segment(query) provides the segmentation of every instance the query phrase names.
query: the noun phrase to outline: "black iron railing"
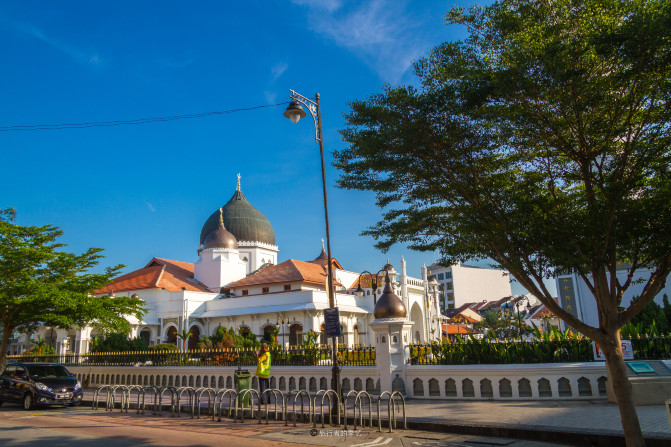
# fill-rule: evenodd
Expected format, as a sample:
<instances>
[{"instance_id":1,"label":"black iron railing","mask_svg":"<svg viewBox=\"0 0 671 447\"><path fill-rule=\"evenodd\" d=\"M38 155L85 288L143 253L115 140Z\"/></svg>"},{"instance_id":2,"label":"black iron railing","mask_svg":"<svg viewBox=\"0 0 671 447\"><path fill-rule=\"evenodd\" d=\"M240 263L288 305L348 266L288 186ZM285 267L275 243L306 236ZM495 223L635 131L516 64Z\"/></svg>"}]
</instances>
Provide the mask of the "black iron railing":
<instances>
[{"instance_id":1,"label":"black iron railing","mask_svg":"<svg viewBox=\"0 0 671 447\"><path fill-rule=\"evenodd\" d=\"M580 339L542 341L542 340L495 342L488 340L468 340L450 343L437 343L407 346L409 360L411 364L453 365L460 364L509 364L532 363L587 362L594 361L592 342L585 338ZM631 339L635 360L648 360L671 359L671 336L635 338Z\"/></svg>"},{"instance_id":2,"label":"black iron railing","mask_svg":"<svg viewBox=\"0 0 671 447\"><path fill-rule=\"evenodd\" d=\"M54 362L72 365L103 366L243 366L247 367L256 366L257 362L253 348L232 348L228 349L199 349L186 352L174 350L158 350L52 355L16 355L7 357L7 363L28 362ZM306 348L299 347L286 349L270 347L271 361L272 366L316 366L332 364L332 348L325 345L316 347ZM338 352L338 363L342 366L375 366L375 347L339 347Z\"/></svg>"}]
</instances>

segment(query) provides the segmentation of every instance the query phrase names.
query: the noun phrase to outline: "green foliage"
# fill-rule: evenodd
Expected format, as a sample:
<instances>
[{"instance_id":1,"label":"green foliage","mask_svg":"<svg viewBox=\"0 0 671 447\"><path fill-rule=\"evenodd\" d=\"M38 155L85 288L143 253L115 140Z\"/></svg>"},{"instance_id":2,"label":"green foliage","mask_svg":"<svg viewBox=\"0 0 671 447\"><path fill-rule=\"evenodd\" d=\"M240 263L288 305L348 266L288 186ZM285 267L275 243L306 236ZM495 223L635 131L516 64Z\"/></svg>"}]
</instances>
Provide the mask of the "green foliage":
<instances>
[{"instance_id":1,"label":"green foliage","mask_svg":"<svg viewBox=\"0 0 671 447\"><path fill-rule=\"evenodd\" d=\"M177 346L171 343L159 343L161 344L152 345L147 348L148 351L178 351L178 350Z\"/></svg>"},{"instance_id":2,"label":"green foliage","mask_svg":"<svg viewBox=\"0 0 671 447\"><path fill-rule=\"evenodd\" d=\"M55 226L23 226L13 223L17 214L12 208L0 210L0 318L3 328L2 343L0 347L0 365L4 362L10 335L15 331L30 331L40 324L60 328L81 327L92 324L104 332L122 331L127 332L130 328L126 316L131 315L141 319L144 313L142 300L121 296L114 298L107 296L96 297L90 294L102 288L121 270L122 266L107 268L103 274L89 273L90 269L97 265L102 256L102 249L92 248L81 254L74 254L63 251L64 245L56 241L64 233Z\"/></svg>"},{"instance_id":3,"label":"green foliage","mask_svg":"<svg viewBox=\"0 0 671 447\"><path fill-rule=\"evenodd\" d=\"M447 25L463 25L469 34L463 41L442 43L415 65L422 86L390 87L364 101L353 101L342 137L350 146L334 153L335 164L341 171L338 186L374 192L384 213L380 222L365 232L378 240L377 247L384 250L399 242L421 251L440 251L444 265L474 259L490 259L508 271L554 313L590 337L604 339L637 313L639 305L618 313L618 296L633 284L606 275L624 261L635 273L641 266L653 269L641 304L649 301L660 289L671 268L671 187L670 154L671 41L667 40L671 3L663 0L558 0L546 3L533 0L503 0L486 7L452 8L446 16ZM560 271L576 272L593 286L598 307L608 309L599 329L589 327L558 306L541 282ZM606 287L594 288L595 280L613 281Z\"/></svg>"},{"instance_id":4,"label":"green foliage","mask_svg":"<svg viewBox=\"0 0 671 447\"><path fill-rule=\"evenodd\" d=\"M303 336L303 347L306 349L314 349L319 346L319 342L320 333L310 329Z\"/></svg>"},{"instance_id":5,"label":"green foliage","mask_svg":"<svg viewBox=\"0 0 671 447\"><path fill-rule=\"evenodd\" d=\"M140 351L144 351L148 349L148 346L143 338L137 337L129 339L127 335L122 333L111 333L103 336L95 338L91 340L90 352L119 352Z\"/></svg>"}]
</instances>

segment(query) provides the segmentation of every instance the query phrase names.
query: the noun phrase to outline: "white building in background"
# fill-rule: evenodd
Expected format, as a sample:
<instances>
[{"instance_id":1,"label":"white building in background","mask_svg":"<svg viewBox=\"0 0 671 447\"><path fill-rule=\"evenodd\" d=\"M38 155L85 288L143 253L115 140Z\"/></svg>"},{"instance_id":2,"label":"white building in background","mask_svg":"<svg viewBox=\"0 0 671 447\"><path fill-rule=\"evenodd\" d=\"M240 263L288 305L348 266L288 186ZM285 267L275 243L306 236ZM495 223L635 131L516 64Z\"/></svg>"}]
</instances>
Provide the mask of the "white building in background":
<instances>
[{"instance_id":1,"label":"white building in background","mask_svg":"<svg viewBox=\"0 0 671 447\"><path fill-rule=\"evenodd\" d=\"M556 277L556 284L559 301L560 306L565 310L589 325L597 327L599 326L596 301L583 280L576 274L561 274ZM651 275L652 271L648 269L640 268L635 274L630 287L624 295L621 305L623 307L628 307L634 297L640 296L644 287ZM653 300L661 306L663 303L663 298L665 294L671 299L671 284L668 276L665 286ZM628 272L627 266L623 265L617 268L617 277L621 284L625 283ZM561 325L563 329L569 327L561 320Z\"/></svg>"},{"instance_id":2,"label":"white building in background","mask_svg":"<svg viewBox=\"0 0 671 447\"><path fill-rule=\"evenodd\" d=\"M508 271L481 267L458 263L449 267L445 267L435 264L428 267L428 274L436 278L441 287L441 303L442 309L448 309L457 308L467 303L487 301L495 301L512 295Z\"/></svg>"},{"instance_id":3,"label":"white building in background","mask_svg":"<svg viewBox=\"0 0 671 447\"><path fill-rule=\"evenodd\" d=\"M197 251L199 259L194 263L154 258L144 267L116 278L97 294L137 296L144 301L147 312L141 321L129 316L132 329L131 336L143 337L150 344L177 342L176 334L185 329L193 333L188 344L192 350L203 336L210 335L220 326L254 334L260 339L270 335L280 321L278 341L286 345L302 344L303 334L310 330L322 332L324 323L323 310L330 306L327 294L327 256L322 245L322 251L316 259L304 261L292 259L277 264L279 249L276 244L274 230L268 219L249 202L241 191L239 179L237 189L226 204L211 214L203 226ZM437 289L429 283L426 267L422 268L421 279L407 275L406 261L401 259L399 274L388 261L384 268L390 272L395 293L403 300L407 310L407 319L412 325L412 341L422 342L440 337L440 317ZM355 294L360 274L344 269L336 259L332 259L335 281L335 303L340 311L342 334L340 342L350 346L373 344L369 323L373 321L374 297L369 284L364 284L365 294L360 298ZM89 350L91 339L99 334L92 327L64 329L41 327L36 333L23 336L10 346L10 354L22 353L31 343L30 336L42 335L59 353L83 353Z\"/></svg>"}]
</instances>

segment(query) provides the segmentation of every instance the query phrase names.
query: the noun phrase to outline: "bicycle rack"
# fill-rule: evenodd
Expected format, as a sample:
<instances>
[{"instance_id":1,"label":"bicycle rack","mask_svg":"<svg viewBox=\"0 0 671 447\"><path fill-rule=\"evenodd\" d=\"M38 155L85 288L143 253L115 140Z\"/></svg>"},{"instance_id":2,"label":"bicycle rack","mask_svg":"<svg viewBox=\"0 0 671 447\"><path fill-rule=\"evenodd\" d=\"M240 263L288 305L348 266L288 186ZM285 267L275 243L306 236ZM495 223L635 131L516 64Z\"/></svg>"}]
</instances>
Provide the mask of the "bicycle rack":
<instances>
[{"instance_id":1,"label":"bicycle rack","mask_svg":"<svg viewBox=\"0 0 671 447\"><path fill-rule=\"evenodd\" d=\"M142 387L142 407L141 414L145 414L146 404L146 395L147 391L151 390L154 394L153 393L154 401L152 407L152 415L156 415L157 413L156 409L157 405L157 400L159 392L158 387L152 385Z\"/></svg>"},{"instance_id":2,"label":"bicycle rack","mask_svg":"<svg viewBox=\"0 0 671 447\"><path fill-rule=\"evenodd\" d=\"M109 385L105 385L98 387L94 392L94 393L92 401L92 410L97 410L99 406L99 399L101 391L110 387Z\"/></svg>"},{"instance_id":3,"label":"bicycle rack","mask_svg":"<svg viewBox=\"0 0 671 447\"><path fill-rule=\"evenodd\" d=\"M333 426L333 413L331 410L333 407L333 401L331 395L335 396L336 400L337 408L337 425L340 426L340 414L341 402L337 392L331 389L326 390L319 390L315 395L313 402L313 428L316 428L316 418L314 412L316 412L316 400L321 394L320 415L321 423L323 428L325 428L325 419L323 411L324 398L328 397L329 405L329 424Z\"/></svg>"},{"instance_id":4,"label":"bicycle rack","mask_svg":"<svg viewBox=\"0 0 671 447\"><path fill-rule=\"evenodd\" d=\"M137 390L138 391L137 400L137 409L136 413L140 414L139 413L140 407L140 397L142 389L142 387L137 385L130 385L132 386L127 386L127 398L126 413L128 413L129 405L130 407L131 394L133 390Z\"/></svg>"},{"instance_id":5,"label":"bicycle rack","mask_svg":"<svg viewBox=\"0 0 671 447\"><path fill-rule=\"evenodd\" d=\"M288 414L287 416L289 400L294 395L293 406L293 416L294 427L296 427L296 401L300 395L301 401L301 420L305 420L304 413L304 400L303 396L307 397L308 403L308 423L313 419L313 411L311 398L307 391L303 390L291 390L287 395L287 400L285 408L285 426L288 426Z\"/></svg>"},{"instance_id":6,"label":"bicycle rack","mask_svg":"<svg viewBox=\"0 0 671 447\"><path fill-rule=\"evenodd\" d=\"M211 388L206 388L204 387L196 389L192 407L192 417L194 419L195 411L194 405L197 409L197 418L200 419L201 413L201 409L200 402L203 394L207 392L208 400L208 415L212 413L211 405L214 397L216 396L216 391Z\"/></svg>"},{"instance_id":7,"label":"bicycle rack","mask_svg":"<svg viewBox=\"0 0 671 447\"><path fill-rule=\"evenodd\" d=\"M389 396L387 403L388 403L388 407L389 433L392 433L394 427L396 429L396 417L394 403L394 397L396 396L400 397L402 403L403 413L404 430L407 430L407 422L405 405L405 401L402 394L398 391L388 392L390 391L384 391L378 398L377 404L378 424L378 432L381 432L381 423L380 406L380 402L385 395Z\"/></svg>"},{"instance_id":8,"label":"bicycle rack","mask_svg":"<svg viewBox=\"0 0 671 447\"><path fill-rule=\"evenodd\" d=\"M372 399L369 393L363 390L358 392L355 399L354 408L354 419L353 426L355 430L357 426L356 423L356 405L358 401L359 407L360 426L364 428L364 420L362 408L362 401L364 400L360 397L365 396L368 400L369 420L369 427L372 428L373 426L372 411Z\"/></svg>"},{"instance_id":9,"label":"bicycle rack","mask_svg":"<svg viewBox=\"0 0 671 447\"><path fill-rule=\"evenodd\" d=\"M279 395L282 399L281 410L282 414L284 414L285 400L284 396L280 390L276 389L266 389L259 397L262 398L267 394L266 399L265 397L266 403L266 424L270 423L269 422L269 412L268 405L270 405L269 399L272 392L274 400L275 407L274 405L274 419L277 420L278 418L278 407L277 409L278 400L277 396ZM259 425L261 422L261 415L259 410Z\"/></svg>"},{"instance_id":10,"label":"bicycle rack","mask_svg":"<svg viewBox=\"0 0 671 447\"><path fill-rule=\"evenodd\" d=\"M161 415L163 408L163 395L166 391L170 391L170 410L171 416L174 415L175 399L177 388L170 386L164 386L159 388L158 389L159 393L158 394L158 410L157 415Z\"/></svg>"},{"instance_id":11,"label":"bicycle rack","mask_svg":"<svg viewBox=\"0 0 671 447\"><path fill-rule=\"evenodd\" d=\"M259 393L254 389L244 389L240 394L237 399L241 404L240 413L240 422L243 423L244 421L244 415L245 409L242 405L247 394L250 394L250 419L254 419L254 407L252 395L256 395L257 399L258 409L259 414L261 409L260 404ZM236 402L236 414L237 412L238 402Z\"/></svg>"},{"instance_id":12,"label":"bicycle rack","mask_svg":"<svg viewBox=\"0 0 671 447\"><path fill-rule=\"evenodd\" d=\"M355 390L351 390L345 395L343 403L344 419L344 428L346 431L347 427L347 402L349 398L353 395L355 398L355 406L356 404L356 396L358 392ZM353 414L354 420L356 417L356 407L354 407L354 416Z\"/></svg>"},{"instance_id":13,"label":"bicycle rack","mask_svg":"<svg viewBox=\"0 0 671 447\"><path fill-rule=\"evenodd\" d=\"M221 415L224 398L228 395L229 397L229 401L228 412L227 417L230 417L232 411L235 409L234 421L237 416L237 392L233 389L222 389L224 390L219 390L215 396L214 403L214 410L216 411L212 413L212 419L214 422L216 412L218 416L217 421L221 421ZM219 399L219 405L217 408L217 399Z\"/></svg>"},{"instance_id":14,"label":"bicycle rack","mask_svg":"<svg viewBox=\"0 0 671 447\"><path fill-rule=\"evenodd\" d=\"M106 411L111 411L115 408L116 402L116 391L121 389L121 409L122 413L125 403L125 396L126 398L125 391L126 387L123 385L115 385L107 390L107 400Z\"/></svg>"},{"instance_id":15,"label":"bicycle rack","mask_svg":"<svg viewBox=\"0 0 671 447\"><path fill-rule=\"evenodd\" d=\"M188 404L193 410L193 401L195 393L195 389L191 387L182 387L177 389L176 407L176 411L177 417L181 417L181 399L183 392L187 392L189 399ZM173 414L174 417L174 411Z\"/></svg>"}]
</instances>

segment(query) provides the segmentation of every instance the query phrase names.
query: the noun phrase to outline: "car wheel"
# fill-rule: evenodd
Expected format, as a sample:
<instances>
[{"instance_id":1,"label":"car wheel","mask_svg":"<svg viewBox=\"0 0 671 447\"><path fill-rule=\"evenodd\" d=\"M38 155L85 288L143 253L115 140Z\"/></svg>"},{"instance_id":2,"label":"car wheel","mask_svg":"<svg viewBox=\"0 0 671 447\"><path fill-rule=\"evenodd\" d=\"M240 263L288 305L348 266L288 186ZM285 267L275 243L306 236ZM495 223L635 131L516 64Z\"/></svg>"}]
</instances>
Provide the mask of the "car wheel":
<instances>
[{"instance_id":1,"label":"car wheel","mask_svg":"<svg viewBox=\"0 0 671 447\"><path fill-rule=\"evenodd\" d=\"M33 397L31 393L27 393L24 395L23 402L23 406L24 410L32 410L34 406Z\"/></svg>"}]
</instances>

